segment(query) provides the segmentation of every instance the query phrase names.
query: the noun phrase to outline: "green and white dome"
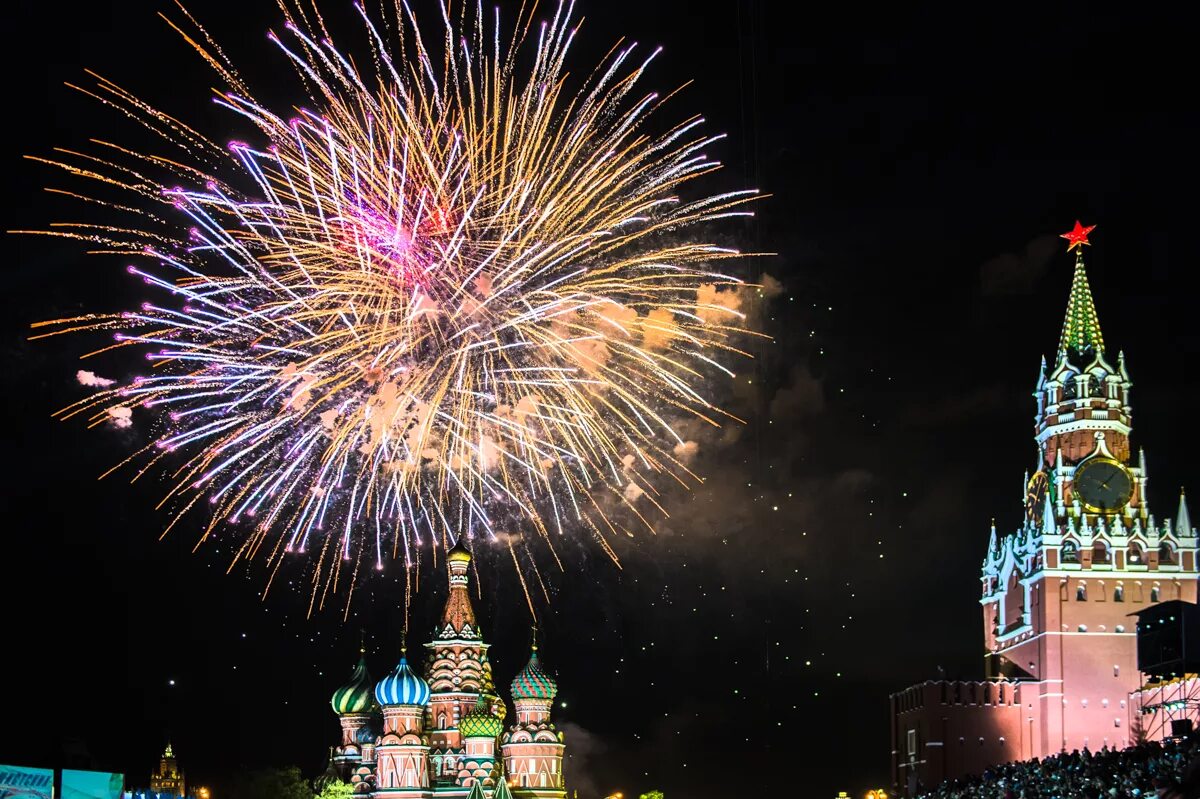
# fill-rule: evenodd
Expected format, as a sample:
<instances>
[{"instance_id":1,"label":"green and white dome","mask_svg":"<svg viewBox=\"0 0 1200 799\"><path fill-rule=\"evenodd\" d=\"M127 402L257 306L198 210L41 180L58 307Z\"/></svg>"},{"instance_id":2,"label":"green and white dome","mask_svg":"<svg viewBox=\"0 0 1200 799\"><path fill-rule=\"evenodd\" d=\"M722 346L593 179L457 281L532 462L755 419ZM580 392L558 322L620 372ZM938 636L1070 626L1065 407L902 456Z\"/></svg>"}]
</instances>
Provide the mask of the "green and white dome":
<instances>
[{"instance_id":1,"label":"green and white dome","mask_svg":"<svg viewBox=\"0 0 1200 799\"><path fill-rule=\"evenodd\" d=\"M369 712L373 706L373 683L368 672L364 656L360 658L348 682L334 692L330 703L337 714L342 715Z\"/></svg>"},{"instance_id":2,"label":"green and white dome","mask_svg":"<svg viewBox=\"0 0 1200 799\"><path fill-rule=\"evenodd\" d=\"M500 734L503 728L502 720L492 712L485 697L481 695L475 707L462 717L458 725L458 729L461 735L466 738L495 738Z\"/></svg>"}]
</instances>

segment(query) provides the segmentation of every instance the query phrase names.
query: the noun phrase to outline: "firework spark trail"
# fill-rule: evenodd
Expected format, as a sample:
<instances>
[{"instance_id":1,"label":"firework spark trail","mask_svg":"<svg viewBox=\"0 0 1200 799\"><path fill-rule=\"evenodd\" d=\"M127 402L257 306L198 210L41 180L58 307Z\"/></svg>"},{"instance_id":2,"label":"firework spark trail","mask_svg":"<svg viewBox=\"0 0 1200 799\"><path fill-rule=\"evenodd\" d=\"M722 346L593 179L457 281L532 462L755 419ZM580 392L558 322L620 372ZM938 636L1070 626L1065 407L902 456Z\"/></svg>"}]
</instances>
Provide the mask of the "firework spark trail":
<instances>
[{"instance_id":1,"label":"firework spark trail","mask_svg":"<svg viewBox=\"0 0 1200 799\"><path fill-rule=\"evenodd\" d=\"M708 400L711 378L740 333L741 315L715 288L739 283L711 266L740 253L690 236L704 223L742 214L754 191L729 192L683 203L675 193L682 185L718 168L702 151L719 137L699 133L703 120L693 116L658 135L645 122L667 99L635 87L658 50L636 59L637 45L616 46L575 94L567 94L566 63L578 26L563 3L534 30L533 8L521 11L509 46L501 46L499 11L490 31L481 9L459 15L442 8L445 54L439 70L406 3L391 9L382 28L356 3L371 40L373 70L365 72L335 48L316 7L284 4L285 32L268 36L295 69L308 99L286 119L258 103L224 54L189 15L194 37L170 22L227 85L213 99L254 126L259 145L236 141L223 148L104 78L83 92L133 118L183 152L179 161L99 143L122 159L61 151L48 164L136 195L151 208L105 203L136 217L128 227L58 224L48 231L151 262L128 271L172 298L131 312L42 322L35 338L83 330L115 330L113 349L143 348L153 373L100 391L60 412L64 418L87 413L94 424L137 407L154 410L164 423L157 440L130 460L180 457L163 502L178 517L206 497L215 524L251 524L237 557L251 557L271 537L271 560L315 547L314 596L336 586L343 562L392 557L413 569L422 546L444 547L464 533L503 538L512 553L514 526L545 539L573 529L595 538L614 560L610 539L651 524L635 506L659 477L692 478L673 450L686 444L676 430L682 418L718 425L724 414ZM537 50L529 73L518 69L516 52L531 43Z\"/></svg>"}]
</instances>

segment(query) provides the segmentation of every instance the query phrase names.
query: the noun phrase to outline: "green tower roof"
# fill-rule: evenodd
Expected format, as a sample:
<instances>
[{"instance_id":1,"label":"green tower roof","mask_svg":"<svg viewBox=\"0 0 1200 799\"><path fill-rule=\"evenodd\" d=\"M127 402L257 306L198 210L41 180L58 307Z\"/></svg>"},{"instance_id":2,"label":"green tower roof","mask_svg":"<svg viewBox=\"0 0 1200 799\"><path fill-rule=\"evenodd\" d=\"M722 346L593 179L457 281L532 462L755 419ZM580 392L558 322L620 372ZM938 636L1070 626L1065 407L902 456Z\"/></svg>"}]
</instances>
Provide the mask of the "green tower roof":
<instances>
[{"instance_id":1,"label":"green tower roof","mask_svg":"<svg viewBox=\"0 0 1200 799\"><path fill-rule=\"evenodd\" d=\"M360 660L353 671L350 681L335 691L331 700L331 704L335 712L339 715L368 712L374 704L372 691L373 683L368 673L364 656Z\"/></svg>"},{"instance_id":2,"label":"green tower roof","mask_svg":"<svg viewBox=\"0 0 1200 799\"><path fill-rule=\"evenodd\" d=\"M476 737L493 738L498 737L503 728L502 721L492 712L485 697L480 695L478 702L460 721L458 725L458 730L463 737L472 738Z\"/></svg>"},{"instance_id":3,"label":"green tower roof","mask_svg":"<svg viewBox=\"0 0 1200 799\"><path fill-rule=\"evenodd\" d=\"M1104 355L1104 344L1092 295L1084 266L1082 247L1076 251L1076 261L1073 279L1059 347L1059 357L1071 351L1082 353L1091 350L1097 355Z\"/></svg>"}]
</instances>

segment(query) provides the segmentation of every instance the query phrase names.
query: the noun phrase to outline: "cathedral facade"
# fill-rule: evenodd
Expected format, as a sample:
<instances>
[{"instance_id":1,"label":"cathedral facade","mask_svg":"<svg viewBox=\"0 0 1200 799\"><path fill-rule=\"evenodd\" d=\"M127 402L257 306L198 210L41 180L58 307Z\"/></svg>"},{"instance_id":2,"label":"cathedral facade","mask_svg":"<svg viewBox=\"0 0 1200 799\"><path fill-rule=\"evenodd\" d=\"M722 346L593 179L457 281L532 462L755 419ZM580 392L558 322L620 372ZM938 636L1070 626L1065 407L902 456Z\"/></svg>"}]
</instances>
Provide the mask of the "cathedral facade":
<instances>
[{"instance_id":1,"label":"cathedral facade","mask_svg":"<svg viewBox=\"0 0 1200 799\"><path fill-rule=\"evenodd\" d=\"M1074 749L1129 746L1142 737L1138 692L1143 683L1136 660L1136 613L1169 599L1196 603L1198 538L1181 491L1174 518L1157 519L1150 509L1147 454L1132 447L1132 384L1123 353L1106 349L1082 257L1089 229L1078 225L1067 237L1077 254L1065 320L1054 360L1043 359L1034 391L1036 460L1024 480L1024 516L1018 527L1001 536L993 522L980 573L985 679L980 681L928 681L891 696L893 781L899 786L932 785L1000 763L1040 757Z\"/></svg>"},{"instance_id":2,"label":"cathedral facade","mask_svg":"<svg viewBox=\"0 0 1200 799\"><path fill-rule=\"evenodd\" d=\"M372 681L361 658L348 683L334 693L331 704L341 723L341 741L334 751L334 765L351 781L356 794L377 799L432 799L438 797L473 799L565 799L562 769L565 741L549 717L558 686L541 665L535 639L529 661L510 683L516 719L506 727L507 706L495 689L488 653L468 593L470 553L459 544L447 553L451 590L432 641L427 644L422 675L410 665L405 650L393 670L379 682Z\"/></svg>"}]
</instances>

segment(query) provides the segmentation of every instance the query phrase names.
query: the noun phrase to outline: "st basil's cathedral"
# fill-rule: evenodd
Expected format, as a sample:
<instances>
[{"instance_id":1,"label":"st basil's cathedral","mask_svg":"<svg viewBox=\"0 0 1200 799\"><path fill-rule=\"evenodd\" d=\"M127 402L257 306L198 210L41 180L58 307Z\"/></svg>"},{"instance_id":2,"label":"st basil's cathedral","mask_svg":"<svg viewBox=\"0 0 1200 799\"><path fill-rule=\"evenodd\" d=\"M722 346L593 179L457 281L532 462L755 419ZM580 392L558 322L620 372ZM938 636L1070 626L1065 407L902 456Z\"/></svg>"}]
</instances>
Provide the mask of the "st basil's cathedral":
<instances>
[{"instance_id":1,"label":"st basil's cathedral","mask_svg":"<svg viewBox=\"0 0 1200 799\"><path fill-rule=\"evenodd\" d=\"M516 713L515 723L505 726L507 706L496 690L487 651L468 593L470 553L459 543L447 553L450 592L432 641L427 643L423 677L408 663L406 650L390 673L377 683L372 680L362 657L347 683L335 691L330 702L341 723L341 741L332 754L336 769L351 782L357 799L432 799L436 797L462 797L466 799L566 799L563 777L564 737L549 718L558 686L540 663L535 638L528 662L511 682L511 697Z\"/></svg>"}]
</instances>

